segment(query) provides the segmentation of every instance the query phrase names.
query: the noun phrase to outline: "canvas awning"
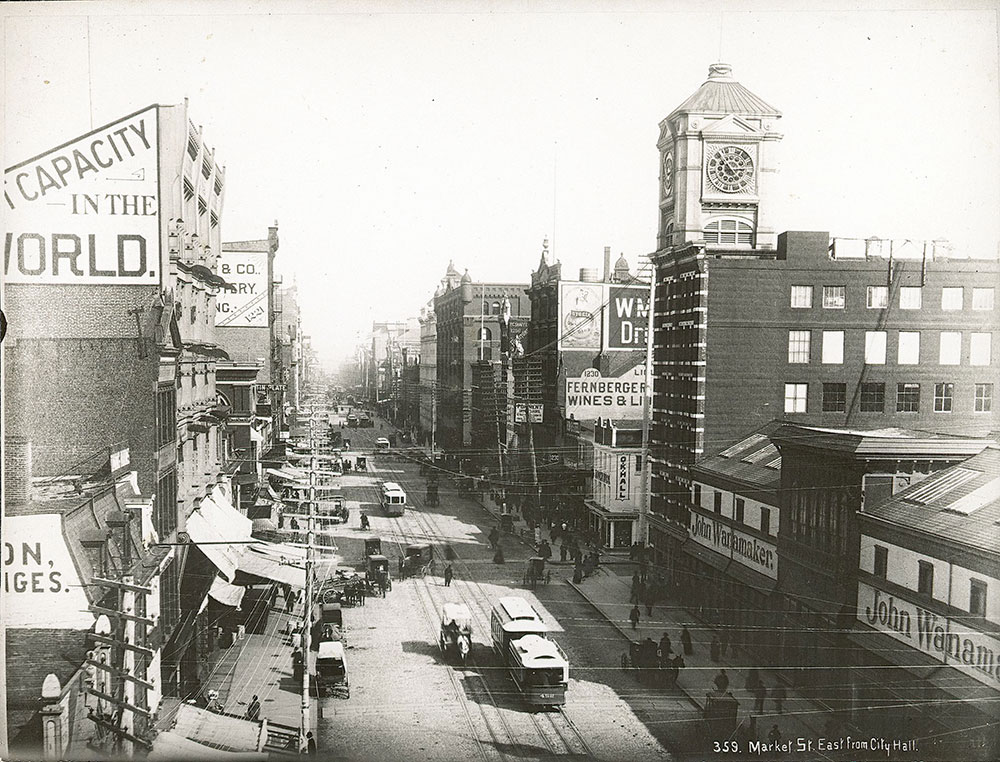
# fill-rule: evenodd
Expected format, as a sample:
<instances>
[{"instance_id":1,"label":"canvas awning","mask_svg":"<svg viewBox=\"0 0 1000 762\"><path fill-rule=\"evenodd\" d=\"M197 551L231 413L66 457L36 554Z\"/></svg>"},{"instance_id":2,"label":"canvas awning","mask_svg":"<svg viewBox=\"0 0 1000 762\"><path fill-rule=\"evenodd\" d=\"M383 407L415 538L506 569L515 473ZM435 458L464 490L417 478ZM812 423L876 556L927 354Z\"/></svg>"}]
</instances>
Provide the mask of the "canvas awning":
<instances>
[{"instance_id":1,"label":"canvas awning","mask_svg":"<svg viewBox=\"0 0 1000 762\"><path fill-rule=\"evenodd\" d=\"M266 740L263 723L226 715L217 714L189 704L183 703L178 706L175 724L170 732L186 740L201 745L211 744L214 751L229 752L247 752L260 753Z\"/></svg>"},{"instance_id":2,"label":"canvas awning","mask_svg":"<svg viewBox=\"0 0 1000 762\"><path fill-rule=\"evenodd\" d=\"M239 607L245 594L245 588L241 586L231 584L223 577L220 575L214 579L208 594L211 598L222 604L235 608Z\"/></svg>"},{"instance_id":3,"label":"canvas awning","mask_svg":"<svg viewBox=\"0 0 1000 762\"><path fill-rule=\"evenodd\" d=\"M241 760L268 760L269 756L267 752L249 751L239 752L225 751L207 746L187 738L174 731L165 731L158 734L153 742L152 748L146 757L151 762L174 762L178 760L231 760L235 762Z\"/></svg>"}]
</instances>

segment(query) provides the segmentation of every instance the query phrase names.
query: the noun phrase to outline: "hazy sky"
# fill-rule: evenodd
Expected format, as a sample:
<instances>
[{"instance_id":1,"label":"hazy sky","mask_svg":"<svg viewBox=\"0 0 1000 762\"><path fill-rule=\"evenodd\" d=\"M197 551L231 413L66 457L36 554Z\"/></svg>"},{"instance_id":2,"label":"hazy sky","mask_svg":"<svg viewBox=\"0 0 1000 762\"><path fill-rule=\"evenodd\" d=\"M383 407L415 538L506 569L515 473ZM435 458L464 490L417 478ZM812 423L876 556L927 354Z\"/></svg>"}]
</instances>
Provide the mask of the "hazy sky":
<instances>
[{"instance_id":1,"label":"hazy sky","mask_svg":"<svg viewBox=\"0 0 1000 762\"><path fill-rule=\"evenodd\" d=\"M227 169L223 240L262 238L275 218L280 226L279 268L302 292L304 329L324 354L347 354L372 321L418 314L451 259L476 280L529 281L546 234L569 274L584 266L601 266L605 244L634 262L657 242L658 122L705 81L709 63L728 61L737 80L783 112L778 195L772 198L777 229L824 230L847 237L949 238L967 254L997 256L1000 236L1000 121L997 14L994 3L905 3L924 10L893 10L890 4L778 3L635 2L619 3L460 2L456 3L330 2L3 3L4 167L152 103L176 103L189 96L192 117Z\"/></svg>"}]
</instances>

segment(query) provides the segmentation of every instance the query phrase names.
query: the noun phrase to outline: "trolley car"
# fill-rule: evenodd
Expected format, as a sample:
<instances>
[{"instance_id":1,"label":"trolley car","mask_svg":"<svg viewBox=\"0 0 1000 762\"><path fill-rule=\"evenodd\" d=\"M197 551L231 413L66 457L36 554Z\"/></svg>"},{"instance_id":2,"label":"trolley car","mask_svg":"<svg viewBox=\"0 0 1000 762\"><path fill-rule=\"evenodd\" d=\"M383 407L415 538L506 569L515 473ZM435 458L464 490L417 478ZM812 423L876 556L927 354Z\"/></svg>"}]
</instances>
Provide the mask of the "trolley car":
<instances>
[{"instance_id":1,"label":"trolley car","mask_svg":"<svg viewBox=\"0 0 1000 762\"><path fill-rule=\"evenodd\" d=\"M510 641L506 660L508 669L515 684L527 703L532 706L543 707L561 706L565 704L568 681L568 661L555 642L539 635L530 634Z\"/></svg>"}]
</instances>

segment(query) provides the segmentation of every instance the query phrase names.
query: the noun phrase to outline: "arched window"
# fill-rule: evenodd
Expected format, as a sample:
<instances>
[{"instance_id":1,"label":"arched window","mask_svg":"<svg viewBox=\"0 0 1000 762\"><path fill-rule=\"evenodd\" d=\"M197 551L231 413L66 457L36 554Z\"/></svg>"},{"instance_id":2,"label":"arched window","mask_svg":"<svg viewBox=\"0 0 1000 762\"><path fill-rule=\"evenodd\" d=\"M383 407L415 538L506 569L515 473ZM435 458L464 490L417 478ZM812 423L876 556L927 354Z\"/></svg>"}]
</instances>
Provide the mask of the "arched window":
<instances>
[{"instance_id":1,"label":"arched window","mask_svg":"<svg viewBox=\"0 0 1000 762\"><path fill-rule=\"evenodd\" d=\"M675 227L673 221L667 224L663 234L663 244L667 246L672 245Z\"/></svg>"},{"instance_id":2,"label":"arched window","mask_svg":"<svg viewBox=\"0 0 1000 762\"><path fill-rule=\"evenodd\" d=\"M501 303L497 301L492 303L491 308L492 315L501 315Z\"/></svg>"},{"instance_id":3,"label":"arched window","mask_svg":"<svg viewBox=\"0 0 1000 762\"><path fill-rule=\"evenodd\" d=\"M733 218L721 218L709 222L704 229L705 244L752 246L753 242L753 226L745 220Z\"/></svg>"},{"instance_id":4,"label":"arched window","mask_svg":"<svg viewBox=\"0 0 1000 762\"><path fill-rule=\"evenodd\" d=\"M477 336L477 341L484 341L488 342L492 341L492 333L489 328L483 327L478 331Z\"/></svg>"}]
</instances>

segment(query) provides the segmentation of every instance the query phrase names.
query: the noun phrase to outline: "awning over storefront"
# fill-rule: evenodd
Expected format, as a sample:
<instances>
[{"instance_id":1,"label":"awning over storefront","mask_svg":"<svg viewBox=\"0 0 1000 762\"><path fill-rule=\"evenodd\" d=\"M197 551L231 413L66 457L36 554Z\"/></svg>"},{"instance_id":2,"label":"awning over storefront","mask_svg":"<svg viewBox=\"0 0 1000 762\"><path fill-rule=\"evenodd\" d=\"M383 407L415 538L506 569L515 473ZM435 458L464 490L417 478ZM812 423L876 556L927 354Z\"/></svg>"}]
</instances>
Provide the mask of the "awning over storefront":
<instances>
[{"instance_id":1,"label":"awning over storefront","mask_svg":"<svg viewBox=\"0 0 1000 762\"><path fill-rule=\"evenodd\" d=\"M295 486L309 487L309 478L307 472L302 472L290 466L286 468L265 468L265 473L281 481L292 484Z\"/></svg>"},{"instance_id":2,"label":"awning over storefront","mask_svg":"<svg viewBox=\"0 0 1000 762\"><path fill-rule=\"evenodd\" d=\"M585 504L590 511L604 519L609 520L619 520L623 521L632 520L636 520L639 516L638 511L612 511L592 500L584 500Z\"/></svg>"},{"instance_id":3,"label":"awning over storefront","mask_svg":"<svg viewBox=\"0 0 1000 762\"><path fill-rule=\"evenodd\" d=\"M263 748L266 738L263 723L251 721L231 716L217 714L189 704L179 704L175 724L169 732L186 740L207 747L209 743L214 751L231 752L252 752L257 756Z\"/></svg>"},{"instance_id":4,"label":"awning over storefront","mask_svg":"<svg viewBox=\"0 0 1000 762\"><path fill-rule=\"evenodd\" d=\"M729 565L726 569L726 575L732 577L741 582L757 590L765 593L769 593L773 591L777 585L777 580L754 570L734 560Z\"/></svg>"},{"instance_id":5,"label":"awning over storefront","mask_svg":"<svg viewBox=\"0 0 1000 762\"><path fill-rule=\"evenodd\" d=\"M145 758L153 762L175 762L179 760L231 760L235 762L239 760L266 760L270 758L267 753L254 751L240 752L224 751L204 745L186 738L173 731L166 731L158 734L154 740L152 748Z\"/></svg>"},{"instance_id":6,"label":"awning over storefront","mask_svg":"<svg viewBox=\"0 0 1000 762\"><path fill-rule=\"evenodd\" d=\"M246 592L244 587L231 584L221 576L217 576L214 580L209 592L209 596L218 602L231 607L238 608Z\"/></svg>"},{"instance_id":7,"label":"awning over storefront","mask_svg":"<svg viewBox=\"0 0 1000 762\"><path fill-rule=\"evenodd\" d=\"M719 571L723 571L730 562L730 558L714 552L704 547L693 540L689 540L682 544L682 551L711 566Z\"/></svg>"},{"instance_id":8,"label":"awning over storefront","mask_svg":"<svg viewBox=\"0 0 1000 762\"><path fill-rule=\"evenodd\" d=\"M940 662L890 637L878 632L872 631L855 630L848 633L848 640L893 665L898 667L902 667L921 680L926 680L935 672L944 666Z\"/></svg>"}]
</instances>

